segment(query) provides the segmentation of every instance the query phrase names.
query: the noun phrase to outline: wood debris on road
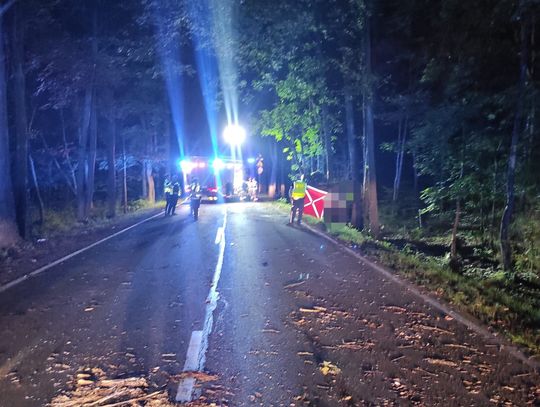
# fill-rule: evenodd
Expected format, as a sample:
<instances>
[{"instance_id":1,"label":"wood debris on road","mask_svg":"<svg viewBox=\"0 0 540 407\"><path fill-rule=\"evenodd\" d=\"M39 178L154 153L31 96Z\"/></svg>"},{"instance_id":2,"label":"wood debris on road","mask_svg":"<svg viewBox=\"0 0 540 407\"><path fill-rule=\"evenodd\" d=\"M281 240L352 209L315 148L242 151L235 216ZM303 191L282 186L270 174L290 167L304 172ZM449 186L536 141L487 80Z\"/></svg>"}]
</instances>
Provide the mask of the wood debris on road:
<instances>
[{"instance_id":1,"label":"wood debris on road","mask_svg":"<svg viewBox=\"0 0 540 407\"><path fill-rule=\"evenodd\" d=\"M158 407L171 407L175 405L169 401L167 392L164 390L156 390L149 392L149 385L146 379L142 377L137 377L117 379L107 379L103 370L94 368L95 369L84 369L77 374L73 390L64 392L53 399L50 404L51 407L77 407L81 406L90 407L112 407L134 405L138 405Z\"/></svg>"}]
</instances>

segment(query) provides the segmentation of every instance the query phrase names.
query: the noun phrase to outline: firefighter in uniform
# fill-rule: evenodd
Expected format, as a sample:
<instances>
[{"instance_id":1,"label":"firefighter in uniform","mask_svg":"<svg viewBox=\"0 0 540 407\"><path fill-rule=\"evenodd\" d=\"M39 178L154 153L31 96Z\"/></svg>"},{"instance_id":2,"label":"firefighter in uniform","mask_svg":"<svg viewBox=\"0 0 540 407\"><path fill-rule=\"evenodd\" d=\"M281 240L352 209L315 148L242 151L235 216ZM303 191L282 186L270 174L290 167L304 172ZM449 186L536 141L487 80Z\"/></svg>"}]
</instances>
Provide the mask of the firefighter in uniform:
<instances>
[{"instance_id":1,"label":"firefighter in uniform","mask_svg":"<svg viewBox=\"0 0 540 407\"><path fill-rule=\"evenodd\" d=\"M290 218L289 224L293 224L295 219L296 213L298 211L297 223L300 225L301 224L304 207L304 200L306 193L307 184L304 180L304 176L300 175L297 180L295 180L291 188L289 193L292 203Z\"/></svg>"}]
</instances>

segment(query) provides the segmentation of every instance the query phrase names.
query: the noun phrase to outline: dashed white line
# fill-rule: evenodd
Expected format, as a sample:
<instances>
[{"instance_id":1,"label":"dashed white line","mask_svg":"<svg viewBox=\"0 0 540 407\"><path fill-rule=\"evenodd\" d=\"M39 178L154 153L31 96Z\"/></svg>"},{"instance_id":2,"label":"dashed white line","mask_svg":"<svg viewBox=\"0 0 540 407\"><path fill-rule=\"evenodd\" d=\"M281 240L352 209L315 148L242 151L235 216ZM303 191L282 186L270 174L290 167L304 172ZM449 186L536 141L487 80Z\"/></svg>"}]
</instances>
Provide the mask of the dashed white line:
<instances>
[{"instance_id":1,"label":"dashed white line","mask_svg":"<svg viewBox=\"0 0 540 407\"><path fill-rule=\"evenodd\" d=\"M203 331L193 331L191 337L184 366L184 372L199 370L199 357L201 346ZM195 378L189 377L182 380L179 384L176 397L176 402L190 402L192 396L195 383Z\"/></svg>"},{"instance_id":2,"label":"dashed white line","mask_svg":"<svg viewBox=\"0 0 540 407\"><path fill-rule=\"evenodd\" d=\"M221 240L223 235L224 229L223 227L219 227L216 234L215 243L216 245L220 244Z\"/></svg>"},{"instance_id":3,"label":"dashed white line","mask_svg":"<svg viewBox=\"0 0 540 407\"><path fill-rule=\"evenodd\" d=\"M187 353L184 368L184 372L189 372L202 371L204 367L209 336L212 330L213 322L213 313L216 307L219 296L217 289L223 265L224 255L226 245L225 242L225 232L227 220L227 213L225 209L223 224L217 231L215 243L219 245L219 252L211 287L208 295L206 301L205 319L202 331L193 331ZM180 381L177 392L176 401L181 402L187 402L191 401L196 380L191 376Z\"/></svg>"},{"instance_id":4,"label":"dashed white line","mask_svg":"<svg viewBox=\"0 0 540 407\"><path fill-rule=\"evenodd\" d=\"M184 366L184 371L195 371L199 369L199 355L201 346L202 338L203 331L193 331L191 337L190 342L188 348L186 360Z\"/></svg>"}]
</instances>

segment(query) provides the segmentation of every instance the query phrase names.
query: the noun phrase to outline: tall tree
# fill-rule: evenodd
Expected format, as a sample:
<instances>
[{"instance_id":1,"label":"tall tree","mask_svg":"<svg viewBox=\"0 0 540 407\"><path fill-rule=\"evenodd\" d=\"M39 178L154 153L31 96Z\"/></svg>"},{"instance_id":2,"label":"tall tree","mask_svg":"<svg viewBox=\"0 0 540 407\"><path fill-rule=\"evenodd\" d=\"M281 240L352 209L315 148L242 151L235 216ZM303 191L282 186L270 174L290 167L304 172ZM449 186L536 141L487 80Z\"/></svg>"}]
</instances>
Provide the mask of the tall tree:
<instances>
[{"instance_id":1,"label":"tall tree","mask_svg":"<svg viewBox=\"0 0 540 407\"><path fill-rule=\"evenodd\" d=\"M505 270L510 271L512 267L512 254L511 245L509 239L509 229L512 216L514 211L515 191L515 179L517 152L518 143L520 135L523 130L523 115L525 94L527 86L529 55L529 46L531 27L532 7L532 1L520 0L518 9L516 13L516 20L519 21L520 41L520 49L518 91L511 137L510 150L508 158L506 195L506 201L500 225L500 246L503 266Z\"/></svg>"},{"instance_id":2,"label":"tall tree","mask_svg":"<svg viewBox=\"0 0 540 407\"><path fill-rule=\"evenodd\" d=\"M108 112L105 118L108 125L106 131L108 135L106 138L107 173L107 218L114 218L116 215L116 203L117 199L116 184L116 139L117 123L116 110L114 104L114 92L110 91L105 93L105 103L108 107Z\"/></svg>"},{"instance_id":3,"label":"tall tree","mask_svg":"<svg viewBox=\"0 0 540 407\"><path fill-rule=\"evenodd\" d=\"M3 2L0 6L0 178L2 181L0 184L0 247L7 247L14 244L19 238L15 218L15 211L11 178L10 157L7 106L7 94L6 61L4 45L5 44L4 31L4 14L13 3L13 1L9 2Z\"/></svg>"},{"instance_id":4,"label":"tall tree","mask_svg":"<svg viewBox=\"0 0 540 407\"><path fill-rule=\"evenodd\" d=\"M13 7L12 42L13 91L15 104L14 108L15 116L15 157L14 166L15 170L14 185L17 223L20 235L24 238L28 236L28 157L28 124L26 106L26 82L24 68L25 63L24 52L25 18L22 14L21 2Z\"/></svg>"},{"instance_id":5,"label":"tall tree","mask_svg":"<svg viewBox=\"0 0 540 407\"><path fill-rule=\"evenodd\" d=\"M375 96L372 71L372 39L371 26L372 10L370 5L360 0L358 0L357 5L364 30L363 42L364 46L363 52L364 60L364 73L365 77L363 110L364 108L364 144L365 151L364 168L364 181L363 192L367 206L363 209L366 211L369 222L369 230L375 237L379 237L380 231L378 208L377 185L375 154L375 138L374 115L373 108Z\"/></svg>"}]
</instances>

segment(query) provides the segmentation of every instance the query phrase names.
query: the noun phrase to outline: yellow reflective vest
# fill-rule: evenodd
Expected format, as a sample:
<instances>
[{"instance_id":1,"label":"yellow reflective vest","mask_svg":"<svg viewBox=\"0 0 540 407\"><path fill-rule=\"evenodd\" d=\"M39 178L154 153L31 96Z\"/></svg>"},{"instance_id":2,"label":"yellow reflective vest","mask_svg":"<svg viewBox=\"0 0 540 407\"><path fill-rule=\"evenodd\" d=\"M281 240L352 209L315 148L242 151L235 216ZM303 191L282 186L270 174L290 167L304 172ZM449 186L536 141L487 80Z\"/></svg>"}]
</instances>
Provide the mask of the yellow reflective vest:
<instances>
[{"instance_id":1,"label":"yellow reflective vest","mask_svg":"<svg viewBox=\"0 0 540 407\"><path fill-rule=\"evenodd\" d=\"M173 193L173 189L172 184L170 181L166 181L164 185L164 193L167 194L171 194Z\"/></svg>"},{"instance_id":2,"label":"yellow reflective vest","mask_svg":"<svg viewBox=\"0 0 540 407\"><path fill-rule=\"evenodd\" d=\"M293 200L300 199L304 198L306 194L306 189L307 185L306 182L302 181L295 181L293 185L293 188L291 196Z\"/></svg>"}]
</instances>

